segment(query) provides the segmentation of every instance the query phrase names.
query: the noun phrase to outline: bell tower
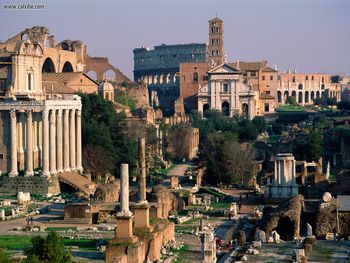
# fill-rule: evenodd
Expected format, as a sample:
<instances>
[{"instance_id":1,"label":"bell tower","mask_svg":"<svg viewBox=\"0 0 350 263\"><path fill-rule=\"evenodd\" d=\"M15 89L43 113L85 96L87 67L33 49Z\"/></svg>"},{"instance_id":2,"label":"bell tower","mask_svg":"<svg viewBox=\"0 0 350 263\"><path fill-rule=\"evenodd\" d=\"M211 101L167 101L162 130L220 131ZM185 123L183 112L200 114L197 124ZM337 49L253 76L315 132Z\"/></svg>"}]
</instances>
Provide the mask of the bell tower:
<instances>
[{"instance_id":1,"label":"bell tower","mask_svg":"<svg viewBox=\"0 0 350 263\"><path fill-rule=\"evenodd\" d=\"M209 33L208 58L208 62L211 63L215 64L217 66L223 63L224 63L224 22L220 19L216 17L215 19L209 20Z\"/></svg>"}]
</instances>

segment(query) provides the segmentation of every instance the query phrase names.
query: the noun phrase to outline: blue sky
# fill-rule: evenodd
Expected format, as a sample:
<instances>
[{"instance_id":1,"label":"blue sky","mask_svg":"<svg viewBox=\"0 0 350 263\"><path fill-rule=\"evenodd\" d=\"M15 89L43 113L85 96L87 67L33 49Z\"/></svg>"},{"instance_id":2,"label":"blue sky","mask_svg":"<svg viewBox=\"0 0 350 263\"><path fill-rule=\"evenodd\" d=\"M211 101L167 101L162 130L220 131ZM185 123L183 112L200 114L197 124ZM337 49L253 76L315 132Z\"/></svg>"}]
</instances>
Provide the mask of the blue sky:
<instances>
[{"instance_id":1,"label":"blue sky","mask_svg":"<svg viewBox=\"0 0 350 263\"><path fill-rule=\"evenodd\" d=\"M143 46L150 47L164 43L169 44L196 42L208 42L208 20L218 15L225 22L225 51L229 61L249 61L268 60L271 66L277 65L280 70L296 69L300 72L319 72L350 75L350 1L346 0L208 0L104 0L97 1L85 0L68 1L64 0L38 0L34 1L0 0L0 40L4 41L23 29L38 25L47 26L58 42L66 39L81 40L88 45L89 54L93 56L107 56L113 64L119 68L128 76L132 78L133 62L133 48ZM3 4L22 3L45 4L45 9L38 11L7 11L3 9Z\"/></svg>"}]
</instances>

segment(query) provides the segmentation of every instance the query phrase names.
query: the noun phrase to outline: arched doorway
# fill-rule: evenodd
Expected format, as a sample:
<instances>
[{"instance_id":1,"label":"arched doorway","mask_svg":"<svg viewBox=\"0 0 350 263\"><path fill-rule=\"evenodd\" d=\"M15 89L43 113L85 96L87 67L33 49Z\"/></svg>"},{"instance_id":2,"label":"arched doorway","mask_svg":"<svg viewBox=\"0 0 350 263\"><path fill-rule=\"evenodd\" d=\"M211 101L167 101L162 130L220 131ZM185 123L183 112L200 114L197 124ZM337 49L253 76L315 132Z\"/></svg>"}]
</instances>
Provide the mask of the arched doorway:
<instances>
[{"instance_id":1,"label":"arched doorway","mask_svg":"<svg viewBox=\"0 0 350 263\"><path fill-rule=\"evenodd\" d=\"M43 64L42 69L42 73L54 73L56 72L54 64L51 58L47 57L49 58L46 58Z\"/></svg>"},{"instance_id":2,"label":"arched doorway","mask_svg":"<svg viewBox=\"0 0 350 263\"><path fill-rule=\"evenodd\" d=\"M307 91L305 91L305 99L304 97L305 103L309 103L309 92Z\"/></svg>"},{"instance_id":3,"label":"arched doorway","mask_svg":"<svg viewBox=\"0 0 350 263\"><path fill-rule=\"evenodd\" d=\"M224 101L221 106L223 115L226 116L230 116L230 107L229 102L225 101Z\"/></svg>"},{"instance_id":4,"label":"arched doorway","mask_svg":"<svg viewBox=\"0 0 350 263\"><path fill-rule=\"evenodd\" d=\"M292 91L291 96L295 98L296 100L296 91Z\"/></svg>"},{"instance_id":5,"label":"arched doorway","mask_svg":"<svg viewBox=\"0 0 350 263\"><path fill-rule=\"evenodd\" d=\"M294 224L289 217L285 216L284 216L279 219L278 224L276 230L278 234L279 234L281 239L285 241L294 240Z\"/></svg>"},{"instance_id":6,"label":"arched doorway","mask_svg":"<svg viewBox=\"0 0 350 263\"><path fill-rule=\"evenodd\" d=\"M248 104L247 103L243 103L242 106L242 116L247 117L248 117Z\"/></svg>"},{"instance_id":7,"label":"arched doorway","mask_svg":"<svg viewBox=\"0 0 350 263\"><path fill-rule=\"evenodd\" d=\"M70 62L66 61L68 62L65 62L63 68L62 67L62 72L73 72L73 68Z\"/></svg>"},{"instance_id":8,"label":"arched doorway","mask_svg":"<svg viewBox=\"0 0 350 263\"><path fill-rule=\"evenodd\" d=\"M284 103L286 101L289 96L289 92L287 91L285 91L284 94Z\"/></svg>"},{"instance_id":9,"label":"arched doorway","mask_svg":"<svg viewBox=\"0 0 350 263\"><path fill-rule=\"evenodd\" d=\"M313 101L315 98L315 92L313 91L311 91L311 100Z\"/></svg>"},{"instance_id":10,"label":"arched doorway","mask_svg":"<svg viewBox=\"0 0 350 263\"><path fill-rule=\"evenodd\" d=\"M316 93L316 98L320 98L320 92L318 90Z\"/></svg>"},{"instance_id":11,"label":"arched doorway","mask_svg":"<svg viewBox=\"0 0 350 263\"><path fill-rule=\"evenodd\" d=\"M302 92L299 92L298 97L298 103L301 104L303 103L303 96Z\"/></svg>"},{"instance_id":12,"label":"arched doorway","mask_svg":"<svg viewBox=\"0 0 350 263\"><path fill-rule=\"evenodd\" d=\"M277 92L278 98L278 102L281 103L282 103L282 95L281 91L279 91Z\"/></svg>"},{"instance_id":13,"label":"arched doorway","mask_svg":"<svg viewBox=\"0 0 350 263\"><path fill-rule=\"evenodd\" d=\"M203 113L204 113L210 109L210 107L208 103L205 103L203 106Z\"/></svg>"}]
</instances>

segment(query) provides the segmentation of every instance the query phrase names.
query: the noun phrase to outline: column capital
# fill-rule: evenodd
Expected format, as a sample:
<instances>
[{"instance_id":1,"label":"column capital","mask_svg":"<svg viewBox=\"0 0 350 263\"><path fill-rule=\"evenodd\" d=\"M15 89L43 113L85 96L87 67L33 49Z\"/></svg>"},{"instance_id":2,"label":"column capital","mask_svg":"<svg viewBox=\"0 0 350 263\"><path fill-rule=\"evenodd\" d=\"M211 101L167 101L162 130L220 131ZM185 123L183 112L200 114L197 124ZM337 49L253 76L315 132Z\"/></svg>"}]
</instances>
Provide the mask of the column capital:
<instances>
[{"instance_id":1,"label":"column capital","mask_svg":"<svg viewBox=\"0 0 350 263\"><path fill-rule=\"evenodd\" d=\"M76 110L76 115L77 117L81 117L82 113L82 111L80 110Z\"/></svg>"},{"instance_id":2,"label":"column capital","mask_svg":"<svg viewBox=\"0 0 350 263\"><path fill-rule=\"evenodd\" d=\"M49 111L47 110L43 110L42 113L42 117L43 119L48 118L48 115Z\"/></svg>"},{"instance_id":3,"label":"column capital","mask_svg":"<svg viewBox=\"0 0 350 263\"><path fill-rule=\"evenodd\" d=\"M69 109L65 109L64 111L64 115L67 119L69 115L69 113L70 110Z\"/></svg>"},{"instance_id":4,"label":"column capital","mask_svg":"<svg viewBox=\"0 0 350 263\"><path fill-rule=\"evenodd\" d=\"M59 108L58 110L57 108L57 117L59 118L63 117L62 116L63 109Z\"/></svg>"},{"instance_id":5,"label":"column capital","mask_svg":"<svg viewBox=\"0 0 350 263\"><path fill-rule=\"evenodd\" d=\"M75 111L77 110L73 109L70 109L70 116L73 117L75 116Z\"/></svg>"},{"instance_id":6,"label":"column capital","mask_svg":"<svg viewBox=\"0 0 350 263\"><path fill-rule=\"evenodd\" d=\"M52 109L54 110L49 110L51 111L50 118L50 123L54 123L55 121L56 114L56 110Z\"/></svg>"},{"instance_id":7,"label":"column capital","mask_svg":"<svg viewBox=\"0 0 350 263\"><path fill-rule=\"evenodd\" d=\"M10 112L10 116L12 119L16 117L16 110L15 109L11 109Z\"/></svg>"},{"instance_id":8,"label":"column capital","mask_svg":"<svg viewBox=\"0 0 350 263\"><path fill-rule=\"evenodd\" d=\"M27 118L32 116L32 112L34 111L31 110L25 110L25 113Z\"/></svg>"}]
</instances>

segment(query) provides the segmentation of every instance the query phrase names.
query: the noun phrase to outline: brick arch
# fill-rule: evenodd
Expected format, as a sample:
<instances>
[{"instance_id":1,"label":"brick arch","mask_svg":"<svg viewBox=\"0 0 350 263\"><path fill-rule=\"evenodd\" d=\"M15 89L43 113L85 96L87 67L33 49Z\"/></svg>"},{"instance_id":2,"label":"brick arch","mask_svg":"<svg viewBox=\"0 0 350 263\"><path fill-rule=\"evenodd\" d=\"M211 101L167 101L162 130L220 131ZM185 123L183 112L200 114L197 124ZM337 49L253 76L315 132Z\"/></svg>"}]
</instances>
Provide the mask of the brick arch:
<instances>
[{"instance_id":1,"label":"brick arch","mask_svg":"<svg viewBox=\"0 0 350 263\"><path fill-rule=\"evenodd\" d=\"M61 72L74 72L73 62L72 64L70 61L65 61L67 62L64 62L62 67Z\"/></svg>"},{"instance_id":2,"label":"brick arch","mask_svg":"<svg viewBox=\"0 0 350 263\"><path fill-rule=\"evenodd\" d=\"M98 81L103 81L105 71L112 70L115 74L116 82L120 83L124 81L130 81L120 70L109 63L108 58L100 57L91 57L87 56L85 60L84 74L92 70L96 72L97 80Z\"/></svg>"},{"instance_id":3,"label":"brick arch","mask_svg":"<svg viewBox=\"0 0 350 263\"><path fill-rule=\"evenodd\" d=\"M42 73L53 73L57 72L57 68L53 61L51 57L46 57L44 61L43 60L42 69Z\"/></svg>"}]
</instances>

